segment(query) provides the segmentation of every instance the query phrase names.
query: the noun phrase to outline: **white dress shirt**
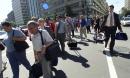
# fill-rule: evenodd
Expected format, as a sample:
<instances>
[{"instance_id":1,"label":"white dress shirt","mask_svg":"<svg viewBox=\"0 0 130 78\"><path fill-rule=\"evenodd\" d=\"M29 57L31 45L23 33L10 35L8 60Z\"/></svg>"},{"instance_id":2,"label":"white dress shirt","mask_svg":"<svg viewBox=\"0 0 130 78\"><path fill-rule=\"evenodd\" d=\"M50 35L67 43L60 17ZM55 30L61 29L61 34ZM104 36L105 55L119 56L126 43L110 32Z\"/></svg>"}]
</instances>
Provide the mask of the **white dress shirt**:
<instances>
[{"instance_id":1,"label":"white dress shirt","mask_svg":"<svg viewBox=\"0 0 130 78\"><path fill-rule=\"evenodd\" d=\"M40 33L36 33L38 34L32 35L32 39L33 49L36 51L41 51L42 49L42 43ZM46 43L54 41L53 40L49 34L46 30L42 30L43 42Z\"/></svg>"},{"instance_id":2,"label":"white dress shirt","mask_svg":"<svg viewBox=\"0 0 130 78\"><path fill-rule=\"evenodd\" d=\"M114 21L115 23L114 18L114 13L109 13L108 17L107 18L106 24L104 24L108 27L110 27L115 26ZM110 21L111 23L110 19L111 21L111 16L112 14L112 26L111 24Z\"/></svg>"}]
</instances>

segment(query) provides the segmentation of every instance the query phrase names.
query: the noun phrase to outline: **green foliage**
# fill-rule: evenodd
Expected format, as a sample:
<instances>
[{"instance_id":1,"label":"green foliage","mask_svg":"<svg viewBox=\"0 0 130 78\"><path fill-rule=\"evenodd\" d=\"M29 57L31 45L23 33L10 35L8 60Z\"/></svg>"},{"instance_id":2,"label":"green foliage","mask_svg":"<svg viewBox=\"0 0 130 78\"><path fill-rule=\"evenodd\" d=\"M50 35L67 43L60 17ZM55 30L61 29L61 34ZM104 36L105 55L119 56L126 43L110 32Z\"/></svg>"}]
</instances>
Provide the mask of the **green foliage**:
<instances>
[{"instance_id":1,"label":"green foliage","mask_svg":"<svg viewBox=\"0 0 130 78\"><path fill-rule=\"evenodd\" d=\"M125 16L130 15L130 10L126 10L128 9L124 7L122 9L121 16Z\"/></svg>"}]
</instances>

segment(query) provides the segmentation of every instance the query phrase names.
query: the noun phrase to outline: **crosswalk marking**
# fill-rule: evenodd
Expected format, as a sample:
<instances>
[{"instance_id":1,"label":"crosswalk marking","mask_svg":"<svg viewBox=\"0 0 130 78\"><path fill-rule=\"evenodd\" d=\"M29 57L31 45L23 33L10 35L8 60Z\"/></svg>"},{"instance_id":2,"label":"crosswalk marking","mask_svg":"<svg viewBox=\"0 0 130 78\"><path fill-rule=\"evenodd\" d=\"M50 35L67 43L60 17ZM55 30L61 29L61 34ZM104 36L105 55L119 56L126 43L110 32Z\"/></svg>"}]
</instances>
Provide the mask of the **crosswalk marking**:
<instances>
[{"instance_id":1,"label":"crosswalk marking","mask_svg":"<svg viewBox=\"0 0 130 78\"><path fill-rule=\"evenodd\" d=\"M106 52L106 56L108 65L110 76L110 78L118 78L115 68L113 63L112 58L110 55L110 52Z\"/></svg>"}]
</instances>

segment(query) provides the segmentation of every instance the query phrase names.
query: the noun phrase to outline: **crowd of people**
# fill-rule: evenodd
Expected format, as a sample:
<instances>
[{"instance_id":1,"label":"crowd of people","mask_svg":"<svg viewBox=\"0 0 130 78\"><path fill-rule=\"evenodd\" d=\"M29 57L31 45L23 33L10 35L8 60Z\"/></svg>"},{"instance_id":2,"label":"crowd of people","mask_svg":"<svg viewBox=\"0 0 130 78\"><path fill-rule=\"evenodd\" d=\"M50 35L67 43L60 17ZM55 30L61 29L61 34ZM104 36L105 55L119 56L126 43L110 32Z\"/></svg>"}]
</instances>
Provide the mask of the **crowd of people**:
<instances>
[{"instance_id":1,"label":"crowd of people","mask_svg":"<svg viewBox=\"0 0 130 78\"><path fill-rule=\"evenodd\" d=\"M66 40L71 41L74 36L75 38L75 32L79 32L80 37L81 41L86 40L87 42L87 34L92 33L91 29L92 30L93 29L96 34L101 33L99 32L104 32L105 36L105 48L109 47L108 46L108 41L111 36L111 40L109 48L111 54L114 54L113 49L113 48L115 44L115 35L117 28L122 32L122 28L121 27L119 18L118 14L117 14L113 12L114 8L114 6L112 5L110 6L109 7L109 12L107 16L102 17L98 15L92 18L82 15L81 15L78 17L71 18L70 16L57 16L56 19L46 18L48 19L38 18L40 19L32 18L27 24L28 32L30 40L32 41L35 59L36 62L41 62L42 66L43 76L43 78L50 78L54 77L52 76L51 65L50 67L51 62L46 60L45 56L47 47L49 47L55 39L58 40L61 46L61 51L64 52L65 52L65 42ZM7 57L11 66L11 67L13 74L13 78L19 78L19 65L22 64L26 67L27 71L31 69L31 66L27 58L26 59L26 54L25 50L22 52L16 52L15 48L13 46L13 40L22 41L26 40L26 37L24 33L19 30L16 29L13 29L11 23L7 22L3 22L2 25L3 29L7 32L8 37L2 41L1 46L2 44L7 47L6 53L7 51ZM41 44L41 37L39 31L42 31L43 41L44 41L44 45ZM15 30L15 36L12 36L14 30ZM84 34L84 38L83 36Z\"/></svg>"}]
</instances>

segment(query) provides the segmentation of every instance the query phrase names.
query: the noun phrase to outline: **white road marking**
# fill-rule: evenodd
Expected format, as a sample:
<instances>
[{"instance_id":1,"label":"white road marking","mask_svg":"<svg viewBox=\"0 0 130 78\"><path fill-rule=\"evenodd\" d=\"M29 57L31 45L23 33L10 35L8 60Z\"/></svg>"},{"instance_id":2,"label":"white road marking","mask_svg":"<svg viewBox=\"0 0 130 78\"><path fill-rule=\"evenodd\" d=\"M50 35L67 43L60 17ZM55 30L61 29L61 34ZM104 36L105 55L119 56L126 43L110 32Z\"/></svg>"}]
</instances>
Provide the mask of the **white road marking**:
<instances>
[{"instance_id":1,"label":"white road marking","mask_svg":"<svg viewBox=\"0 0 130 78\"><path fill-rule=\"evenodd\" d=\"M110 76L110 78L118 78L115 68L113 63L112 58L110 55L110 52L106 52L106 56L108 65Z\"/></svg>"}]
</instances>

